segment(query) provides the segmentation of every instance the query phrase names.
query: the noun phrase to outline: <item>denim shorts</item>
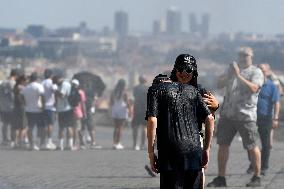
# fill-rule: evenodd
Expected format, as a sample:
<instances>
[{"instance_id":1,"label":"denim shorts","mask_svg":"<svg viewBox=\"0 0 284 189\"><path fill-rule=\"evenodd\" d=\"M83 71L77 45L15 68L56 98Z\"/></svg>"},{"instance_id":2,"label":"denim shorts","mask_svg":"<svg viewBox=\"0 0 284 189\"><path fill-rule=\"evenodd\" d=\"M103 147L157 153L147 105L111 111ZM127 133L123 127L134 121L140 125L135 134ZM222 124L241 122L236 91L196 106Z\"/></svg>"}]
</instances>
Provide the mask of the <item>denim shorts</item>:
<instances>
[{"instance_id":1,"label":"denim shorts","mask_svg":"<svg viewBox=\"0 0 284 189\"><path fill-rule=\"evenodd\" d=\"M46 125L53 125L55 122L55 112L51 110L44 110L43 114L44 122Z\"/></svg>"}]
</instances>

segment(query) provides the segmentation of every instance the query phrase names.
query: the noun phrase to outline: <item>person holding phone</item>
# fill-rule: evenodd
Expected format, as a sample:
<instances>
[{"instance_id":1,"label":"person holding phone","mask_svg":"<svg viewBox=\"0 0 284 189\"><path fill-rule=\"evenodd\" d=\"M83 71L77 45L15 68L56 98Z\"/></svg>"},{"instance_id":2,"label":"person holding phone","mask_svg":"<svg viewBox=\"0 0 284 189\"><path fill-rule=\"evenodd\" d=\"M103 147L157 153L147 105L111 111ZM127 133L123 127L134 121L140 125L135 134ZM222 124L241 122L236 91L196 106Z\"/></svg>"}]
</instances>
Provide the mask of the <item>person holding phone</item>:
<instances>
[{"instance_id":1,"label":"person holding phone","mask_svg":"<svg viewBox=\"0 0 284 189\"><path fill-rule=\"evenodd\" d=\"M245 185L248 187L256 187L261 185L260 171L261 163L261 157L260 150L257 144L258 136L256 121L257 121L257 102L259 93L264 81L264 77L262 71L253 64L253 50L249 47L240 47L238 54L238 63L234 62L230 65L229 70L219 77L218 88L225 88L225 93L224 100L220 112L220 118L217 127L217 144L219 145L218 154L218 176L213 179L207 186L210 187L226 187L227 185L225 176L226 174L226 167L229 156L229 148L232 141L238 131L242 139L244 148L249 151L250 157L252 157L252 162L254 169L254 174L250 181Z\"/></svg>"}]
</instances>

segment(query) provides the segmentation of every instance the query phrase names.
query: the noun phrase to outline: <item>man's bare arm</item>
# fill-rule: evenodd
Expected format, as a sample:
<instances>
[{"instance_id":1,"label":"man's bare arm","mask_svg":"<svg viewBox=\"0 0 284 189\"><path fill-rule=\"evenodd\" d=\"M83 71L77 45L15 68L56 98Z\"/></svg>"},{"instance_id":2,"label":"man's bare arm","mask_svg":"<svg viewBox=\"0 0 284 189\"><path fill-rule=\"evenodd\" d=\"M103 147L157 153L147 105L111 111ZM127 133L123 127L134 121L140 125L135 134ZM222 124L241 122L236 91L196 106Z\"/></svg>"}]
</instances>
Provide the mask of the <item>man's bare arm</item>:
<instances>
[{"instance_id":1,"label":"man's bare arm","mask_svg":"<svg viewBox=\"0 0 284 189\"><path fill-rule=\"evenodd\" d=\"M232 65L234 69L234 72L236 76L239 80L240 81L244 84L249 88L251 92L256 93L260 88L260 86L259 85L252 82L243 77L240 73L240 69L237 63L236 63L232 64Z\"/></svg>"},{"instance_id":2,"label":"man's bare arm","mask_svg":"<svg viewBox=\"0 0 284 189\"><path fill-rule=\"evenodd\" d=\"M149 117L147 123L147 130L148 146L148 153L153 153L154 151L154 146L156 135L157 122L157 118L155 117Z\"/></svg>"},{"instance_id":3,"label":"man's bare arm","mask_svg":"<svg viewBox=\"0 0 284 189\"><path fill-rule=\"evenodd\" d=\"M274 115L272 124L272 128L277 128L279 125L279 118L280 106L280 102L278 101L279 102L275 102L274 105Z\"/></svg>"},{"instance_id":4,"label":"man's bare arm","mask_svg":"<svg viewBox=\"0 0 284 189\"><path fill-rule=\"evenodd\" d=\"M206 118L205 123L205 137L203 151L203 159L202 166L206 168L208 166L209 158L209 154L212 141L214 129L214 118L211 114Z\"/></svg>"},{"instance_id":5,"label":"man's bare arm","mask_svg":"<svg viewBox=\"0 0 284 189\"><path fill-rule=\"evenodd\" d=\"M255 93L259 90L260 86L246 79L242 76L240 74L236 76L238 77L237 78L248 87L251 91L251 92Z\"/></svg>"},{"instance_id":6,"label":"man's bare arm","mask_svg":"<svg viewBox=\"0 0 284 189\"><path fill-rule=\"evenodd\" d=\"M147 129L148 147L148 154L152 171L155 171L153 172L158 173L157 167L156 166L154 150L154 146L156 137L157 119L156 117L148 117L147 125Z\"/></svg>"}]
</instances>

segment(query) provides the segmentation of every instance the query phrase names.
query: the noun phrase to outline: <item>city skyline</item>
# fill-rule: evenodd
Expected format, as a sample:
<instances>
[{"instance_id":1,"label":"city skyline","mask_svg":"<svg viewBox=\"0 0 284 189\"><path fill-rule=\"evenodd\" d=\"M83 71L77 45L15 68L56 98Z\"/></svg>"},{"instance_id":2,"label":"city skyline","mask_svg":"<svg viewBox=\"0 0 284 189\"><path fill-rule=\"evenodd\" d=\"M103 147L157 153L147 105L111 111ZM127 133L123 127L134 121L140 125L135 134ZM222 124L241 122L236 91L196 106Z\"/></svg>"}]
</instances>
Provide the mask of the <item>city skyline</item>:
<instances>
[{"instance_id":1,"label":"city skyline","mask_svg":"<svg viewBox=\"0 0 284 189\"><path fill-rule=\"evenodd\" d=\"M54 1L56 0L42 1L31 0L21 1L11 0L13 1L2 1L1 4L2 9L0 15L0 27L25 29L27 25L36 24L41 24L52 29L60 27L77 26L80 21L85 21L91 29L102 30L103 27L107 26L114 29L114 13L121 10L127 12L129 16L129 31L152 32L152 25L154 20L161 19L166 20L166 12L171 7L176 7L181 11L182 23L182 31L189 32L188 15L192 13L196 14L199 23L203 14L207 12L210 16L210 29L209 33L213 34L225 32L248 32L268 34L273 34L284 33L284 27L280 24L284 15L282 11L284 7L284 3L280 0L273 0L274 4L267 0L249 0L251 1L241 0L237 1L231 0L203 0L199 1L195 0L157 0L153 1L149 0L140 1L122 0L99 0L95 1L87 0L82 1L68 0Z\"/></svg>"}]
</instances>

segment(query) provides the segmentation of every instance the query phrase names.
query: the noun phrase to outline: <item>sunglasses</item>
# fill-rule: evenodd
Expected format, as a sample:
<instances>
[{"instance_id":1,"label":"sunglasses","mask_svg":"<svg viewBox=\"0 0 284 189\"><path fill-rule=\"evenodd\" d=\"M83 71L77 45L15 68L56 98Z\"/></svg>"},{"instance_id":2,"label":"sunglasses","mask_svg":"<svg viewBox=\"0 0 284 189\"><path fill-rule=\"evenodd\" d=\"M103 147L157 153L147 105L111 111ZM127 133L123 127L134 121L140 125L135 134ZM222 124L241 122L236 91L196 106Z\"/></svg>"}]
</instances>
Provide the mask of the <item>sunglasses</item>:
<instances>
[{"instance_id":1,"label":"sunglasses","mask_svg":"<svg viewBox=\"0 0 284 189\"><path fill-rule=\"evenodd\" d=\"M191 67L183 68L179 67L181 68L177 68L177 71L181 73L184 71L189 74L193 73L194 69Z\"/></svg>"}]
</instances>

